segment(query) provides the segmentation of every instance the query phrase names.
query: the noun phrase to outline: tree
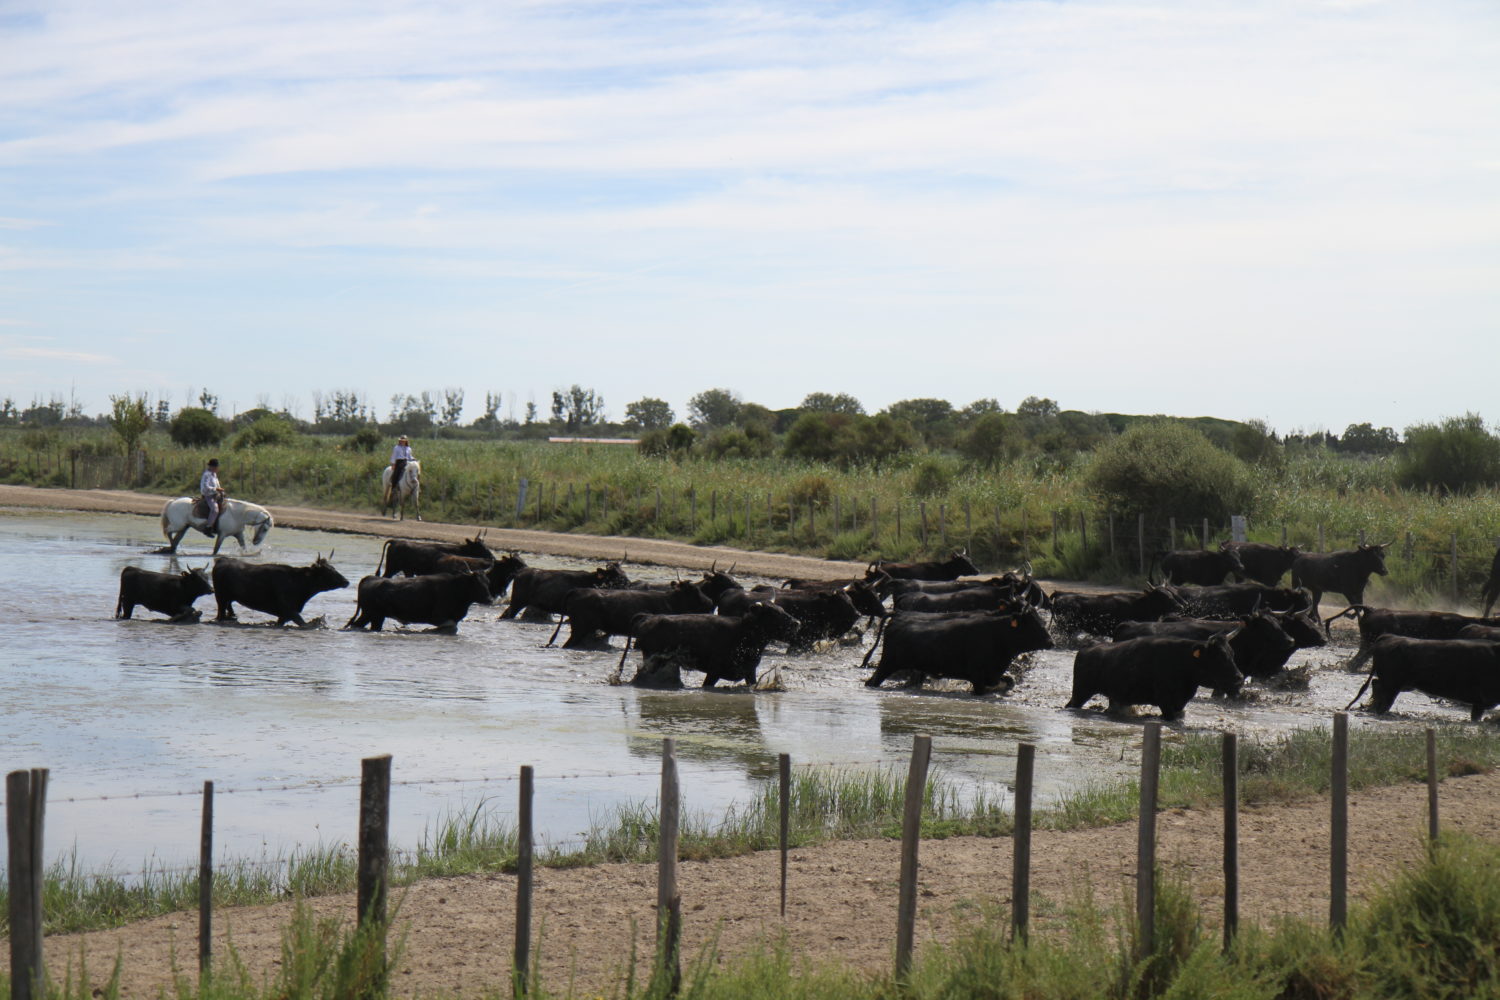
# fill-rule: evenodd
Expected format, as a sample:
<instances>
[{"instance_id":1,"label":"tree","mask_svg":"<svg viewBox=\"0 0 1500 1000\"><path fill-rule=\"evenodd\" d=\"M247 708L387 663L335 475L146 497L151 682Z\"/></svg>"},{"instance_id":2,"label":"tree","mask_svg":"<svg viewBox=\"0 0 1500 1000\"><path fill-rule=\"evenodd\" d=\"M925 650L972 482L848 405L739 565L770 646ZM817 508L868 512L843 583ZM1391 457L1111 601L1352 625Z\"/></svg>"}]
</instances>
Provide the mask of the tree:
<instances>
[{"instance_id":1,"label":"tree","mask_svg":"<svg viewBox=\"0 0 1500 1000\"><path fill-rule=\"evenodd\" d=\"M641 437L637 445L638 453L656 457L679 457L687 453L692 447L697 437L697 433L685 424L677 423L668 428L659 428L647 431Z\"/></svg>"},{"instance_id":2,"label":"tree","mask_svg":"<svg viewBox=\"0 0 1500 1000\"><path fill-rule=\"evenodd\" d=\"M205 387L200 391L199 398L199 403L200 407L216 415L219 402L219 397L211 392Z\"/></svg>"},{"instance_id":3,"label":"tree","mask_svg":"<svg viewBox=\"0 0 1500 1000\"><path fill-rule=\"evenodd\" d=\"M732 426L738 419L743 403L739 396L730 390L722 388L712 388L699 393L691 398L688 403L689 421L694 427L701 430Z\"/></svg>"},{"instance_id":4,"label":"tree","mask_svg":"<svg viewBox=\"0 0 1500 1000\"><path fill-rule=\"evenodd\" d=\"M999 414L1005 412L996 399L991 397L986 397L974 401L962 408L957 414L959 423L965 425L971 424L982 416L989 414Z\"/></svg>"},{"instance_id":5,"label":"tree","mask_svg":"<svg viewBox=\"0 0 1500 1000\"><path fill-rule=\"evenodd\" d=\"M431 391L424 390L417 396L397 394L391 396L390 423L399 425L398 429L409 434L420 433L433 427L437 420L438 405Z\"/></svg>"},{"instance_id":6,"label":"tree","mask_svg":"<svg viewBox=\"0 0 1500 1000\"><path fill-rule=\"evenodd\" d=\"M921 435L929 447L944 447L952 442L954 431L955 414L952 406L947 400L932 398L918 398L899 401L890 405L884 412L893 419L906 422Z\"/></svg>"},{"instance_id":7,"label":"tree","mask_svg":"<svg viewBox=\"0 0 1500 1000\"><path fill-rule=\"evenodd\" d=\"M123 444L124 453L128 456L135 452L140 439L149 428L151 423L151 415L144 395L133 397L126 394L119 396L111 395L111 413L108 419L110 425Z\"/></svg>"},{"instance_id":8,"label":"tree","mask_svg":"<svg viewBox=\"0 0 1500 1000\"><path fill-rule=\"evenodd\" d=\"M1438 424L1416 424L1405 429L1405 445L1396 453L1396 476L1398 484L1410 488L1435 488L1444 493L1463 493L1500 483L1500 441L1486 429L1480 415L1470 412L1463 416L1445 418Z\"/></svg>"},{"instance_id":9,"label":"tree","mask_svg":"<svg viewBox=\"0 0 1500 1000\"><path fill-rule=\"evenodd\" d=\"M1113 505L1116 512L1128 515L1144 514L1156 521L1172 516L1190 519L1207 518L1222 522L1232 514L1246 512L1253 496L1249 472L1242 462L1213 445L1200 431L1176 421L1138 423L1100 447L1085 477L1087 485Z\"/></svg>"},{"instance_id":10,"label":"tree","mask_svg":"<svg viewBox=\"0 0 1500 1000\"><path fill-rule=\"evenodd\" d=\"M605 418L604 399L592 389L585 389L576 383L563 392L552 392L552 409L553 419L562 422L567 431L576 432L583 428L603 422Z\"/></svg>"},{"instance_id":11,"label":"tree","mask_svg":"<svg viewBox=\"0 0 1500 1000\"><path fill-rule=\"evenodd\" d=\"M1387 455L1395 451L1400 445L1400 440L1392 428L1388 427L1374 428L1369 422L1348 425L1335 447L1339 451L1347 453L1377 455Z\"/></svg>"},{"instance_id":12,"label":"tree","mask_svg":"<svg viewBox=\"0 0 1500 1000\"><path fill-rule=\"evenodd\" d=\"M489 429L493 430L501 425L498 416L498 411L502 402L500 393L487 391L485 400L484 411L482 415L474 420L472 426L476 428Z\"/></svg>"},{"instance_id":13,"label":"tree","mask_svg":"<svg viewBox=\"0 0 1500 1000\"><path fill-rule=\"evenodd\" d=\"M227 429L225 423L209 410L200 407L196 408L188 407L179 411L172 421L169 431L171 439L181 447L198 447L219 443L223 438Z\"/></svg>"},{"instance_id":14,"label":"tree","mask_svg":"<svg viewBox=\"0 0 1500 1000\"><path fill-rule=\"evenodd\" d=\"M849 415L862 415L866 412L858 399L846 393L831 394L824 392L815 392L806 396L800 405L802 411L833 413Z\"/></svg>"},{"instance_id":15,"label":"tree","mask_svg":"<svg viewBox=\"0 0 1500 1000\"><path fill-rule=\"evenodd\" d=\"M1059 406L1053 399L1029 396L1018 405L1016 413L1021 417L1031 417L1043 419L1055 418L1060 412Z\"/></svg>"},{"instance_id":16,"label":"tree","mask_svg":"<svg viewBox=\"0 0 1500 1000\"><path fill-rule=\"evenodd\" d=\"M170 401L168 397L164 396L156 401L153 413L153 422L159 425L164 426L169 425L171 418Z\"/></svg>"},{"instance_id":17,"label":"tree","mask_svg":"<svg viewBox=\"0 0 1500 1000\"><path fill-rule=\"evenodd\" d=\"M524 424L531 425L536 423L538 418L538 411L535 401L528 401L525 410L525 417Z\"/></svg>"},{"instance_id":18,"label":"tree","mask_svg":"<svg viewBox=\"0 0 1500 1000\"><path fill-rule=\"evenodd\" d=\"M441 408L440 425L446 427L456 427L463 410L465 391L461 388L445 388L443 392L444 398Z\"/></svg>"},{"instance_id":19,"label":"tree","mask_svg":"<svg viewBox=\"0 0 1500 1000\"><path fill-rule=\"evenodd\" d=\"M675 415L670 405L662 400L650 397L644 397L625 406L625 422L627 426L644 430L655 430L667 428L673 424Z\"/></svg>"},{"instance_id":20,"label":"tree","mask_svg":"<svg viewBox=\"0 0 1500 1000\"><path fill-rule=\"evenodd\" d=\"M992 468L1005 459L1015 457L1023 452L1026 446L1024 437L1012 416L1000 413L987 413L976 420L958 444L960 452L973 461L987 468Z\"/></svg>"}]
</instances>

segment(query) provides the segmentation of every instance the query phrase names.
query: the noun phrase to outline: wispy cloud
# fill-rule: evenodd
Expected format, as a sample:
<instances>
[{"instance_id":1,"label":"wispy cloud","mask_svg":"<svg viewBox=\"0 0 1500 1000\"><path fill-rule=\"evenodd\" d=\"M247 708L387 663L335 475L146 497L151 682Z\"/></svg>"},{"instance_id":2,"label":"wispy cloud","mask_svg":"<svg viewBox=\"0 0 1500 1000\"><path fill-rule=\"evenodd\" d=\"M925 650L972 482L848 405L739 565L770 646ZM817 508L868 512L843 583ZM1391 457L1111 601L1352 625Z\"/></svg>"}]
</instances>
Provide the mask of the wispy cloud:
<instances>
[{"instance_id":1,"label":"wispy cloud","mask_svg":"<svg viewBox=\"0 0 1500 1000\"><path fill-rule=\"evenodd\" d=\"M99 365L116 365L121 363L120 359L108 355L62 349L21 346L0 346L0 356L17 360L40 360Z\"/></svg>"}]
</instances>

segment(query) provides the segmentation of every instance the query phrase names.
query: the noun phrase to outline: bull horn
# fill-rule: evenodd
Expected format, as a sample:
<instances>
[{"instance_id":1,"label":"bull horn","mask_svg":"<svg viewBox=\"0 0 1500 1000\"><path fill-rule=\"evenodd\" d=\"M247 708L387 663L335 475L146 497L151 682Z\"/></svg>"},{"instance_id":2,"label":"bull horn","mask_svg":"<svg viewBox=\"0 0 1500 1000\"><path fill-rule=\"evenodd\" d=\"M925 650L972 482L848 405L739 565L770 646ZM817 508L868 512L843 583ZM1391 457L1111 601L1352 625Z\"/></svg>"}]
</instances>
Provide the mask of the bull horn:
<instances>
[{"instance_id":1,"label":"bull horn","mask_svg":"<svg viewBox=\"0 0 1500 1000\"><path fill-rule=\"evenodd\" d=\"M327 559L331 562L333 558L336 549L331 549Z\"/></svg>"},{"instance_id":2,"label":"bull horn","mask_svg":"<svg viewBox=\"0 0 1500 1000\"><path fill-rule=\"evenodd\" d=\"M737 561L734 561L726 572L726 574L731 574L734 570L737 565Z\"/></svg>"},{"instance_id":3,"label":"bull horn","mask_svg":"<svg viewBox=\"0 0 1500 1000\"><path fill-rule=\"evenodd\" d=\"M716 559L712 562L710 570L710 574L716 573L716 564L717 566Z\"/></svg>"}]
</instances>

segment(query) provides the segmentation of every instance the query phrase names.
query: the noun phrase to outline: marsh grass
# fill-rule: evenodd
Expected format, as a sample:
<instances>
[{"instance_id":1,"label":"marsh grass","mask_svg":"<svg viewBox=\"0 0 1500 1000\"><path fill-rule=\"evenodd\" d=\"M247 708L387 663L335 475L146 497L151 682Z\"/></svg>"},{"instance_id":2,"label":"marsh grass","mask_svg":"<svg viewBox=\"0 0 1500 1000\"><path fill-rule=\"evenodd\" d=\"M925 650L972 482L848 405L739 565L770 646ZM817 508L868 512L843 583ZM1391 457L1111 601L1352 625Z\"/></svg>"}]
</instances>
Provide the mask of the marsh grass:
<instances>
[{"instance_id":1,"label":"marsh grass","mask_svg":"<svg viewBox=\"0 0 1500 1000\"><path fill-rule=\"evenodd\" d=\"M197 906L197 873L150 864L132 875L80 871L72 855L55 862L46 873L44 910L49 934L114 926ZM790 840L793 847L846 839L899 837L905 792L905 769L852 770L807 766L794 769L790 795ZM426 877L514 870L518 853L515 827L487 798L436 820L414 849L393 852L392 881L399 886ZM355 886L356 856L346 845L322 845L273 859L222 861L215 870L215 905L233 906L351 891ZM1299 730L1276 739L1240 742L1241 800L1244 806L1294 801L1328 792L1332 749L1325 730ZM687 810L680 825L680 856L686 860L707 860L774 848L779 842L779 787L767 782L755 796L714 816ZM659 819L653 802L623 803L595 819L579 841L536 847L537 864L558 868L656 860ZM1008 836L1014 827L1010 805L1001 795L954 782L938 767L929 778L924 797L922 836ZM1161 808L1205 808L1221 803L1220 740L1216 734L1190 733L1164 743L1159 798ZM1421 732L1357 731L1351 733L1349 783L1351 790L1425 780L1425 737ZM1038 827L1063 830L1125 822L1137 816L1138 783L1126 780L1086 784L1034 813ZM1439 767L1449 776L1486 772L1500 763L1500 743L1484 730L1455 726L1438 729ZM0 920L8 919L8 889L0 885Z\"/></svg>"},{"instance_id":2,"label":"marsh grass","mask_svg":"<svg viewBox=\"0 0 1500 1000\"><path fill-rule=\"evenodd\" d=\"M983 469L946 456L915 452L875 466L841 467L778 457L728 460L649 457L628 447L519 441L437 439L417 442L424 469L423 511L428 518L466 524L681 540L853 560L897 560L947 555L942 549L965 546L984 571L1012 568L1029 559L1037 576L1133 584L1139 580L1134 517L1114 518L1115 549L1109 549L1110 512L1085 486L1089 454L1045 461L1029 455ZM1372 580L1368 601L1439 606L1452 604L1452 536L1459 537L1459 605L1473 598L1488 571L1500 519L1500 490L1450 497L1396 488L1392 463L1311 450L1287 455L1280 464L1255 468L1250 540L1280 542L1283 528L1290 543L1315 551L1321 524L1327 549L1350 547L1362 532L1369 541L1394 542L1386 561L1391 575ZM228 457L224 475L234 494L263 503L308 505L356 511L377 509L377 483L387 455L347 448L344 439L305 436L293 443L213 452ZM0 437L0 481L66 487L70 448L113 454L119 451L108 431L63 429L44 433L3 428ZM208 449L179 450L161 430L146 435L147 479L136 487L172 496L193 490ZM1179 538L1168 540L1165 524L1148 525L1147 551L1198 544L1199 521L1184 510L1179 516ZM929 513L925 546L919 538L920 503ZM518 485L527 480L526 507L516 515ZM807 524L807 500L813 501L815 524ZM795 497L795 523L788 514L787 497ZM1079 527L1080 516L1088 523L1088 546ZM872 500L879 515L871 525Z\"/></svg>"}]
</instances>

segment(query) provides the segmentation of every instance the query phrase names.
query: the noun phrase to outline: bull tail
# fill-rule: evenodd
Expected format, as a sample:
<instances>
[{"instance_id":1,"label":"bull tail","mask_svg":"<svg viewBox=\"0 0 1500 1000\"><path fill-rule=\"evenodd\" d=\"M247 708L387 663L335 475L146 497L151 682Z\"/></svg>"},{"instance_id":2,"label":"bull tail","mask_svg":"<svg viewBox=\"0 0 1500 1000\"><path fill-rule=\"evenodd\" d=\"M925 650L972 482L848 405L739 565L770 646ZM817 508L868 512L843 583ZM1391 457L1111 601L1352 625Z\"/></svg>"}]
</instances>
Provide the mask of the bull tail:
<instances>
[{"instance_id":1,"label":"bull tail","mask_svg":"<svg viewBox=\"0 0 1500 1000\"><path fill-rule=\"evenodd\" d=\"M627 639L620 659L616 669L616 674L622 674L626 659L631 647L631 643L633 639L633 635L627 633Z\"/></svg>"},{"instance_id":2,"label":"bull tail","mask_svg":"<svg viewBox=\"0 0 1500 1000\"><path fill-rule=\"evenodd\" d=\"M549 647L553 645L564 623L568 617L566 613L559 615L557 625L548 641L545 645Z\"/></svg>"},{"instance_id":3,"label":"bull tail","mask_svg":"<svg viewBox=\"0 0 1500 1000\"><path fill-rule=\"evenodd\" d=\"M884 629L892 616L888 616L881 619L876 631L876 635L874 641L862 660L859 670L863 671L866 668L870 660L879 646L883 636Z\"/></svg>"},{"instance_id":4,"label":"bull tail","mask_svg":"<svg viewBox=\"0 0 1500 1000\"><path fill-rule=\"evenodd\" d=\"M392 539L387 539L382 546L381 553L374 575L378 576L382 576L382 570L386 562L389 549L392 543Z\"/></svg>"},{"instance_id":5,"label":"bull tail","mask_svg":"<svg viewBox=\"0 0 1500 1000\"><path fill-rule=\"evenodd\" d=\"M1368 606L1357 604L1348 606L1345 610L1330 617L1323 621L1323 626L1325 631L1325 635L1331 638L1331 623L1340 618L1347 616L1352 618L1358 621L1361 615L1369 611Z\"/></svg>"},{"instance_id":6,"label":"bull tail","mask_svg":"<svg viewBox=\"0 0 1500 1000\"><path fill-rule=\"evenodd\" d=\"M1351 700L1345 707L1344 711L1349 711L1359 700L1364 694L1369 687L1373 679L1374 668L1372 667L1364 682Z\"/></svg>"}]
</instances>

